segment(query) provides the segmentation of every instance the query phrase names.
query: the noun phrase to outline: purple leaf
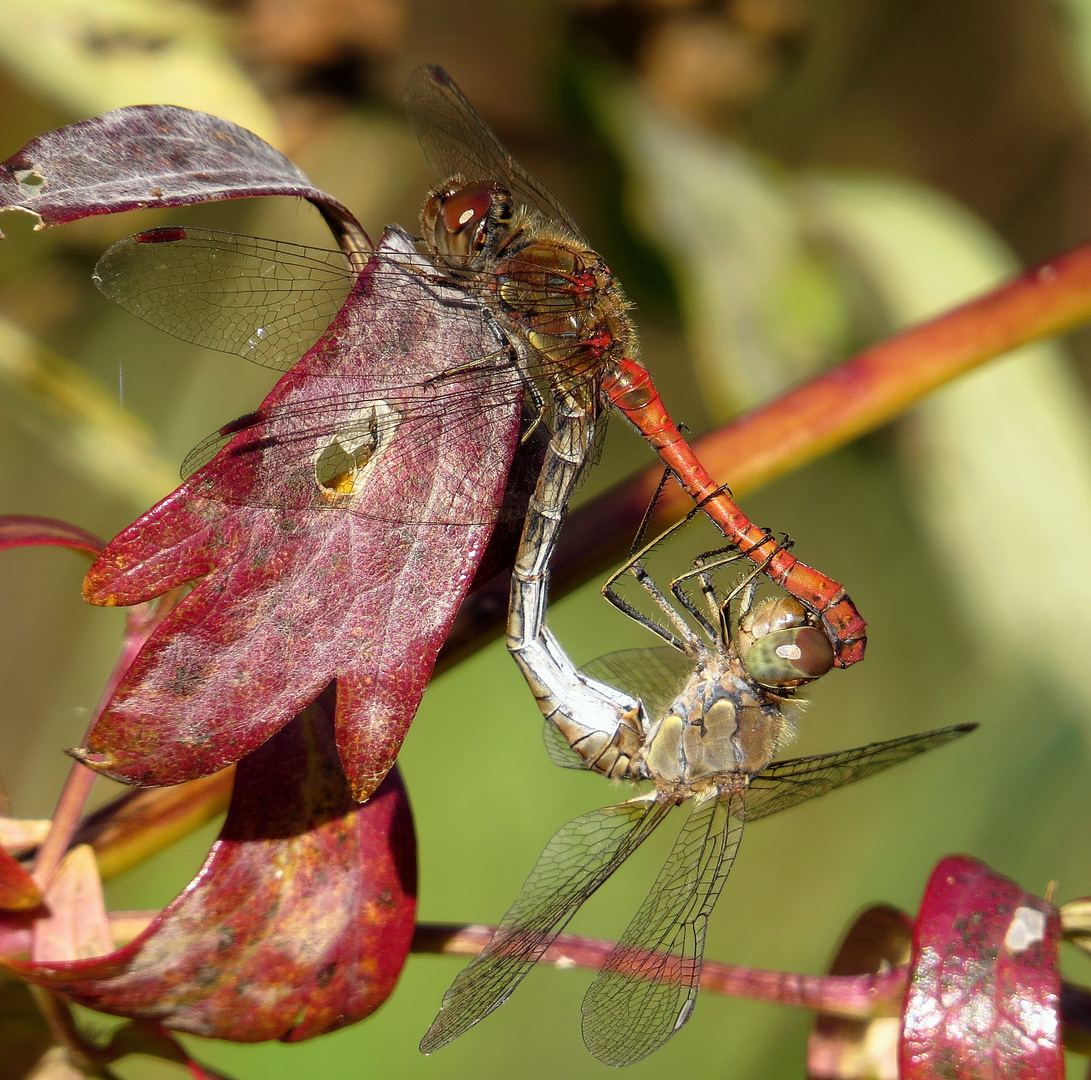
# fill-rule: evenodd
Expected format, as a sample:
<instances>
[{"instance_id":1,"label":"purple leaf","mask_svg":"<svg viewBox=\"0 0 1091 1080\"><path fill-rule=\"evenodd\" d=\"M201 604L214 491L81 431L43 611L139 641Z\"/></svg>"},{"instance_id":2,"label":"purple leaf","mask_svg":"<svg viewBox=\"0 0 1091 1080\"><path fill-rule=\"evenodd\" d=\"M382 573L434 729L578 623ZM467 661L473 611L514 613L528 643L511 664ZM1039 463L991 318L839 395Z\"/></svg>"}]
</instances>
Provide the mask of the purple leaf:
<instances>
[{"instance_id":1,"label":"purple leaf","mask_svg":"<svg viewBox=\"0 0 1091 1080\"><path fill-rule=\"evenodd\" d=\"M234 794L223 830L198 876L135 941L105 957L65 963L5 962L16 974L97 1010L163 1024L170 1029L237 1041L303 1040L355 1022L370 1014L389 996L404 963L413 935L416 887L415 846L407 796L395 772L368 803L356 804L337 761L330 712L324 698L239 764Z\"/></svg>"},{"instance_id":2,"label":"purple leaf","mask_svg":"<svg viewBox=\"0 0 1091 1080\"><path fill-rule=\"evenodd\" d=\"M370 250L370 242L353 215L339 202L313 186L303 172L263 140L246 129L218 117L171 105L141 105L122 108L38 136L0 166L0 209L22 209L39 216L42 228L96 215L136 209L184 205L238 198L277 195L303 197L316 205L346 249Z\"/></svg>"},{"instance_id":3,"label":"purple leaf","mask_svg":"<svg viewBox=\"0 0 1091 1080\"><path fill-rule=\"evenodd\" d=\"M899 1058L901 1080L931 1080L938 1075L958 1080L1061 1080L1065 1073L1060 1039L1058 945L1062 929L1056 906L1027 892L980 861L964 856L949 856L938 863L928 883L915 926L910 983L905 1002Z\"/></svg>"},{"instance_id":4,"label":"purple leaf","mask_svg":"<svg viewBox=\"0 0 1091 1080\"><path fill-rule=\"evenodd\" d=\"M193 580L197 586L152 634L91 731L79 759L117 780L149 786L173 784L213 773L250 753L335 680L337 684L337 743L352 790L362 800L378 786L397 755L450 625L474 575L502 501L507 472L518 437L523 388L503 377L490 384L473 361L496 347L488 326L472 303L437 303L437 286L412 273L377 272L372 261L323 339L276 386L255 415L265 419L243 428L213 460L112 541L86 578L85 598L100 605L134 604ZM368 411L395 417L349 496L333 495L316 484L316 462L345 429L359 430ZM402 233L390 232L379 249L408 260L414 248ZM446 407L472 394L473 409Z\"/></svg>"}]
</instances>

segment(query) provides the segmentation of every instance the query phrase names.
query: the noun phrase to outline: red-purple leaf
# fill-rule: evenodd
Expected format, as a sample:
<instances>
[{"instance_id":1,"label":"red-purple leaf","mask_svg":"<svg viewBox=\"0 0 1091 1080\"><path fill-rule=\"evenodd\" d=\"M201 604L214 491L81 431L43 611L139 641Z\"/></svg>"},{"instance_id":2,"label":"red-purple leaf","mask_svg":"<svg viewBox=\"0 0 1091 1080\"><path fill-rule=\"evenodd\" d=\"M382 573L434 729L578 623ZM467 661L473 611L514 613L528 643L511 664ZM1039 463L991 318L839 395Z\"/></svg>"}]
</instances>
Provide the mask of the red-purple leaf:
<instances>
[{"instance_id":1,"label":"red-purple leaf","mask_svg":"<svg viewBox=\"0 0 1091 1080\"><path fill-rule=\"evenodd\" d=\"M5 849L0 846L0 910L24 910L36 908L42 902L42 895L36 883L27 870Z\"/></svg>"},{"instance_id":2,"label":"red-purple leaf","mask_svg":"<svg viewBox=\"0 0 1091 1080\"><path fill-rule=\"evenodd\" d=\"M335 679L337 683L337 743L353 792L362 800L375 789L394 761L432 670L438 649L474 575L502 500L507 471L518 437L522 389L500 378L491 391L474 360L496 348L486 320L457 292L455 303L438 304L439 287L413 274L375 273L371 263L324 337L277 385L258 411L268 421L242 430L212 461L112 541L88 574L84 597L97 604L134 604L191 580L197 586L151 636L91 731L81 759L112 778L148 786L173 784L213 773L253 751ZM385 435L350 497L333 499L316 484L316 460L349 429L359 429L367 409L401 418ZM392 231L380 247L403 259L415 258L409 239ZM447 409L443 403L473 393L474 409Z\"/></svg>"},{"instance_id":3,"label":"red-purple leaf","mask_svg":"<svg viewBox=\"0 0 1091 1080\"><path fill-rule=\"evenodd\" d=\"M52 545L69 547L86 553L94 557L101 553L105 546L104 542L92 534L66 522L50 518L19 515L1 515L0 520L0 550L13 547Z\"/></svg>"},{"instance_id":4,"label":"red-purple leaf","mask_svg":"<svg viewBox=\"0 0 1091 1080\"><path fill-rule=\"evenodd\" d=\"M808 1042L807 1080L898 1080L896 1049L900 1024L897 1016L876 1016L860 1019L817 1013ZM882 905L867 909L853 922L829 969L831 975L838 976L878 974L906 964L909 959L912 936L912 923L908 916L894 908Z\"/></svg>"},{"instance_id":5,"label":"red-purple leaf","mask_svg":"<svg viewBox=\"0 0 1091 1080\"><path fill-rule=\"evenodd\" d=\"M230 810L221 835L196 879L135 941L107 956L78 962L46 964L6 961L15 973L99 1011L160 1022L171 1029L238 1041L303 1040L355 1022L372 1013L391 993L411 944L415 914L415 849L407 795L395 772L367 804L355 803L338 763L325 697L239 764Z\"/></svg>"},{"instance_id":6,"label":"red-purple leaf","mask_svg":"<svg viewBox=\"0 0 1091 1080\"><path fill-rule=\"evenodd\" d=\"M1056 906L1028 893L981 862L965 856L950 856L938 863L927 885L915 926L910 982L904 1010L899 1059L901 1080L932 1080L936 1075L959 1080L1060 1080L1064 1074L1060 1037L1058 947L1061 930Z\"/></svg>"},{"instance_id":7,"label":"red-purple leaf","mask_svg":"<svg viewBox=\"0 0 1091 1080\"><path fill-rule=\"evenodd\" d=\"M341 203L314 187L300 169L263 140L246 129L217 117L171 105L141 105L123 108L40 135L0 166L0 209L23 209L40 217L42 228L91 216L142 208L175 206L246 197L281 195L303 197L316 205L345 246L356 251L371 247L354 216Z\"/></svg>"}]
</instances>

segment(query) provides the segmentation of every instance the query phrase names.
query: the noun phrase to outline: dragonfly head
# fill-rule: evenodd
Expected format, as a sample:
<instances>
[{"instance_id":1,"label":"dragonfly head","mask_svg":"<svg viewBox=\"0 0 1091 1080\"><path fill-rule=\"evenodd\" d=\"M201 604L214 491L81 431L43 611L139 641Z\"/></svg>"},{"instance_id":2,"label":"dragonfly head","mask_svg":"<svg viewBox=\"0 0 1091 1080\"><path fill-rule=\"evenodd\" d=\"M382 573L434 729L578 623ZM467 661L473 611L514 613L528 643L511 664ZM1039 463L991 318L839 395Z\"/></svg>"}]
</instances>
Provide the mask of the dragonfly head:
<instances>
[{"instance_id":1,"label":"dragonfly head","mask_svg":"<svg viewBox=\"0 0 1091 1080\"><path fill-rule=\"evenodd\" d=\"M737 640L740 655L748 674L760 685L775 688L793 688L822 676L832 668L834 659L833 649L826 634L811 622L811 616L799 601L791 597L780 596L760 601L740 619Z\"/></svg>"},{"instance_id":2,"label":"dragonfly head","mask_svg":"<svg viewBox=\"0 0 1091 1080\"><path fill-rule=\"evenodd\" d=\"M514 207L511 193L500 183L493 181L476 181L468 183L454 178L432 193L422 210L422 223L426 240L437 255L470 258L497 246L497 236L506 236L514 216Z\"/></svg>"}]
</instances>

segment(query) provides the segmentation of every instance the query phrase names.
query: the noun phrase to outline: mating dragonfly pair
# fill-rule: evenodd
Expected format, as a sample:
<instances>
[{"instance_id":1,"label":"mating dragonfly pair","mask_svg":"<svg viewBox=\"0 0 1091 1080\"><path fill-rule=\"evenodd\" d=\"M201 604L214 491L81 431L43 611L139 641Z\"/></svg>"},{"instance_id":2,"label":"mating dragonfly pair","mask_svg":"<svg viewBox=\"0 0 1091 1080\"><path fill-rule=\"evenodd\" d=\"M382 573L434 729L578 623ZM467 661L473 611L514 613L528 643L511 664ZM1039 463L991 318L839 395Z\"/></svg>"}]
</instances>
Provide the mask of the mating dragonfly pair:
<instances>
[{"instance_id":1,"label":"mating dragonfly pair","mask_svg":"<svg viewBox=\"0 0 1091 1080\"><path fill-rule=\"evenodd\" d=\"M434 290L437 304L454 302L479 311L483 340L494 342L443 376L384 383L382 400L358 401L345 392L261 410L229 425L191 456L189 467L199 469L218 453L220 465L199 493L231 503L270 497L271 485L254 486L252 469L273 450L286 478L274 504L296 509L332 509L399 522L465 523L465 503L387 504L361 497L367 477L409 458L406 420L442 416L449 429L480 422L482 411L522 409L526 430L548 432L515 559L507 643L541 704L556 754L565 745L584 766L614 778L652 782L652 792L576 819L554 837L489 947L457 979L421 1048L434 1050L500 1005L580 905L677 806L691 800L695 807L655 887L590 990L585 1007L585 1035L593 1053L617 1065L640 1059L669 1037L689 1016L699 980L705 924L730 868L744 820L768 815L946 742L968 729L950 729L824 757L776 763L773 758L789 730L789 703L799 685L863 658L865 624L840 585L799 561L770 532L752 524L692 454L635 355L635 337L620 286L557 201L510 157L444 72L429 66L411 77L407 98L424 152L442 183L424 204L422 253L398 253L396 242L373 253L364 269L349 255L180 227L154 230L114 245L95 271L101 290L135 313L181 337L278 368L292 364L331 320L358 282L413 278ZM604 407L613 406L633 423L728 542L663 591L645 571L642 552L625 565L655 599L662 621L647 620L676 659L644 657L641 666L669 674L668 684L620 686L630 666L613 659L585 673L577 671L545 624L548 569L569 498L596 444ZM713 577L740 559L753 567L723 598ZM781 588L785 595L756 601L759 574ZM414 491L414 476L391 476L390 490ZM631 615L635 613L615 589L616 574L606 596ZM460 481L474 484L473 462L465 463Z\"/></svg>"}]
</instances>

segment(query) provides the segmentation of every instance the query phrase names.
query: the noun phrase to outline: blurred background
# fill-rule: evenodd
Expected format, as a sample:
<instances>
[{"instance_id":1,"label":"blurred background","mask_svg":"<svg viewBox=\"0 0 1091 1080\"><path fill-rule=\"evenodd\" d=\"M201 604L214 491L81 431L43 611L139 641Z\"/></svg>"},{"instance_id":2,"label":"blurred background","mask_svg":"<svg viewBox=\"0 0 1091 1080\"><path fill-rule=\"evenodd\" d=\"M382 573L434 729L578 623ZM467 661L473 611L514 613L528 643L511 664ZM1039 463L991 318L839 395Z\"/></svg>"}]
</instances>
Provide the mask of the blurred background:
<instances>
[{"instance_id":1,"label":"blurred background","mask_svg":"<svg viewBox=\"0 0 1091 1080\"><path fill-rule=\"evenodd\" d=\"M353 210L375 238L391 220L412 228L431 180L401 112L401 86L418 63L443 63L512 151L568 206L635 300L644 356L673 414L698 433L888 334L983 290L1026 264L1087 241L1091 228L1091 0L267 0L191 4L164 0L0 0L0 157L49 128L129 103L168 102L219 114L259 132ZM1091 725L1091 413L1091 336L1085 332L1002 359L937 394L900 421L744 501L753 519L794 535L800 556L847 584L870 625L868 662L816 685L795 750L816 753L966 720L983 726L967 741L751 829L710 927L708 958L803 972L823 971L843 930L863 904L883 900L913 911L931 866L944 854L964 850L1040 893L1054 880L1059 901L1090 893L1087 748ZM328 245L310 206L269 201L104 218L34 234L29 216L5 214L0 252L0 512L59 516L109 538L174 486L181 457L202 436L260 401L270 373L170 339L110 305L89 283L94 260L113 239L160 223L193 223ZM499 643L433 684L401 756L420 831L422 919L494 922L505 910L547 838L570 816L624 797L598 778L554 769L541 749L537 709ZM430 1060L415 1049L461 959L412 956L394 998L369 1022L301 1046L194 1043L197 1055L237 1076L594 1077L608 1074L581 1046L578 1002L591 976L579 971L536 970L502 1011ZM116 651L122 616L81 604L81 559L42 548L0 557L1 772L18 816L47 816ZM704 996L685 1031L627 1076L799 1077L809 1017L771 1006ZM603 603L593 584L555 606L551 625L577 661L651 640ZM160 907L190 879L216 833L214 826L109 887L112 907ZM573 923L577 932L616 937L636 908L665 852L662 842L639 854ZM616 423L583 499L651 460L641 443ZM680 570L704 536L678 542ZM158 1077L162 1070L134 1062L124 1075ZM1069 973L1087 981L1091 968L1077 959Z\"/></svg>"}]
</instances>

